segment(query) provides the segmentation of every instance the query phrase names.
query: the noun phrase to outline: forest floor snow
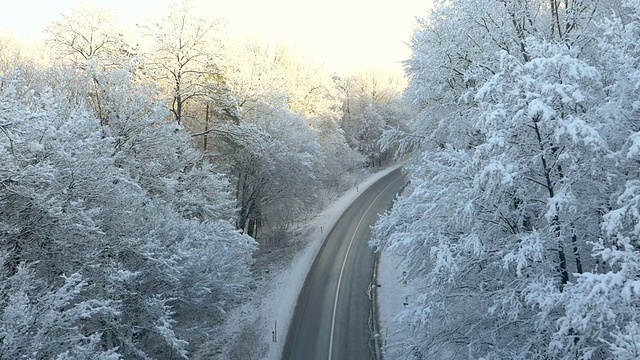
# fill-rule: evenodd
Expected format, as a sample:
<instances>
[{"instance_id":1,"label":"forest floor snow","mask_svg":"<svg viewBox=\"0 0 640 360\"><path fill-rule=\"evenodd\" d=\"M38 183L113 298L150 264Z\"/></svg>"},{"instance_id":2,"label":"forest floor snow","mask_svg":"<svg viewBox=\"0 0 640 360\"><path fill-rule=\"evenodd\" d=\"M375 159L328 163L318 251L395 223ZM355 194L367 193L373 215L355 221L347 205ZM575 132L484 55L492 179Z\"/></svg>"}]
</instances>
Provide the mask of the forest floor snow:
<instances>
[{"instance_id":1,"label":"forest floor snow","mask_svg":"<svg viewBox=\"0 0 640 360\"><path fill-rule=\"evenodd\" d=\"M226 359L264 359L273 360L280 359L286 338L289 324L293 315L297 300L307 274L326 236L348 206L369 186L399 166L394 166L369 175L364 179L358 181L358 185L340 195L340 197L307 223L296 231L296 240L291 242L293 249L271 257L268 262L259 264L256 268L256 280L252 298L244 304L234 309L222 329L224 335L221 341L226 342L224 354L219 354ZM387 304L384 300L379 298L379 304ZM384 323L380 329L390 326Z\"/></svg>"}]
</instances>

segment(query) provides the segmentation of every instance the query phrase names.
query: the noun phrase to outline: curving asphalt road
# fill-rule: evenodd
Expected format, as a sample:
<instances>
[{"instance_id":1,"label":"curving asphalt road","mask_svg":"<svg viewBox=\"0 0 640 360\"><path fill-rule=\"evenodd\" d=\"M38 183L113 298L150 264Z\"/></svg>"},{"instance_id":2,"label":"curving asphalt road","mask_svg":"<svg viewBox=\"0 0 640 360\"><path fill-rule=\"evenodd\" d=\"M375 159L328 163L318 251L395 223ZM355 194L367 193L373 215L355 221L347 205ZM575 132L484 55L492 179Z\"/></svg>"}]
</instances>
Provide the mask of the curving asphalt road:
<instances>
[{"instance_id":1,"label":"curving asphalt road","mask_svg":"<svg viewBox=\"0 0 640 360\"><path fill-rule=\"evenodd\" d=\"M371 235L370 226L374 224L379 214L391 208L393 200L404 184L404 177L398 169L385 176L365 190L347 209L328 235L307 276L298 300L286 340L282 358L286 360L339 360L346 359L355 360L375 358L372 325L372 305L369 294L373 273L375 254L367 243Z\"/></svg>"}]
</instances>

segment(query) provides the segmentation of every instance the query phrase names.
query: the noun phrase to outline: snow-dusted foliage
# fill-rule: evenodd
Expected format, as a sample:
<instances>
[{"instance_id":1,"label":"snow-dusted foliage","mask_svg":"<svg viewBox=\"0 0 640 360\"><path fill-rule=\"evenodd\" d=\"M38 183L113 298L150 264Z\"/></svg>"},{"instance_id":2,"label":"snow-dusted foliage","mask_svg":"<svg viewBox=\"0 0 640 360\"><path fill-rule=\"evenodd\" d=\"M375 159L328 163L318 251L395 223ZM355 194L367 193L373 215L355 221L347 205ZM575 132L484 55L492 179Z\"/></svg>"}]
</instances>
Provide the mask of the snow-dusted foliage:
<instances>
[{"instance_id":1,"label":"snow-dusted foliage","mask_svg":"<svg viewBox=\"0 0 640 360\"><path fill-rule=\"evenodd\" d=\"M229 53L232 62L228 85L240 109L237 123L233 125L218 120L207 132L207 150L213 160L223 166L235 188L240 214L237 222L240 229L258 239L261 244L267 245L267 239L258 235L263 227L277 238L295 221L308 212L317 203L319 191L323 188L342 188L345 183L353 184L354 179L350 176L362 163L362 157L348 146L343 133L336 123L339 116L337 94L337 88L329 75L318 66L299 57L284 47L271 47L249 42L232 48ZM247 136L238 136L241 132Z\"/></svg>"},{"instance_id":2,"label":"snow-dusted foliage","mask_svg":"<svg viewBox=\"0 0 640 360\"><path fill-rule=\"evenodd\" d=\"M380 166L390 158L395 150L395 144L390 141L383 150L380 142L385 130L393 127L399 131L403 131L410 116L409 107L406 106L402 98L401 91L403 84L399 79L390 74L385 76L371 72L364 72L356 76L352 76L342 79L336 77L336 81L344 94L343 107L343 113L340 125L350 146L366 157L368 166Z\"/></svg>"},{"instance_id":3,"label":"snow-dusted foliage","mask_svg":"<svg viewBox=\"0 0 640 360\"><path fill-rule=\"evenodd\" d=\"M222 49L219 32L220 20L213 20L208 17L200 17L189 0L180 0L170 6L169 13L162 21L152 21L141 28L150 42L151 46L143 56L145 72L165 94L168 104L176 122L180 124L188 118L187 114L194 102L205 100L221 108L233 107L233 104L226 103L226 97L221 95L224 91L224 67L221 55Z\"/></svg>"},{"instance_id":4,"label":"snow-dusted foliage","mask_svg":"<svg viewBox=\"0 0 640 360\"><path fill-rule=\"evenodd\" d=\"M183 358L215 336L215 330L227 310L243 297L249 274L254 242L234 229L235 208L227 181L202 160L202 155L190 145L191 137L174 124L166 122L167 110L151 99L149 90L133 84L127 71L117 70L89 75L102 85L103 115L98 119L93 108L86 102L86 72L61 69L44 70L27 81L18 68L0 78L0 150L3 161L0 165L0 241L2 259L0 313L4 320L0 326L1 353L9 358L109 359L122 358Z\"/></svg>"},{"instance_id":5,"label":"snow-dusted foliage","mask_svg":"<svg viewBox=\"0 0 640 360\"><path fill-rule=\"evenodd\" d=\"M638 315L640 292L638 282L639 189L637 163L639 61L638 32L640 9L637 1L613 2L612 9L624 9L623 13L612 12L598 1L437 1L431 17L420 21L412 42L413 56L406 62L410 83L405 96L420 113L403 149L419 149L413 153L414 163L408 167L410 183L392 211L376 225L376 247L404 255L409 278L419 290L398 322L408 335L404 350L427 358L628 359L639 358Z\"/></svg>"},{"instance_id":6,"label":"snow-dusted foliage","mask_svg":"<svg viewBox=\"0 0 640 360\"><path fill-rule=\"evenodd\" d=\"M273 230L284 230L302 213L309 208L315 199L317 184L315 169L320 160L320 146L304 118L283 109L273 108L265 105L262 109L243 119L243 124L223 127L230 134L214 137L215 143L212 149L220 154L214 156L216 162L220 163L232 179L239 208L238 227L257 239L260 228L266 225ZM236 136L242 132L245 136Z\"/></svg>"}]
</instances>

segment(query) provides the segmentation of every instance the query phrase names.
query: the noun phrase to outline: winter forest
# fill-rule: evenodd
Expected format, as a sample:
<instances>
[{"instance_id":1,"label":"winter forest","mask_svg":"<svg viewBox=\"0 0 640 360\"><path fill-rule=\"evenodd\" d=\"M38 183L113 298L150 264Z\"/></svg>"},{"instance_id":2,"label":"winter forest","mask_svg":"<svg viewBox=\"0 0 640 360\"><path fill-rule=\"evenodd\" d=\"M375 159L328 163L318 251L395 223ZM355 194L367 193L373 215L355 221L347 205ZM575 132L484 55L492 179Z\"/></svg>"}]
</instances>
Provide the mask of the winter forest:
<instances>
[{"instance_id":1,"label":"winter forest","mask_svg":"<svg viewBox=\"0 0 640 360\"><path fill-rule=\"evenodd\" d=\"M195 14L188 0L176 3L161 20L140 21L138 37L132 40L118 28L110 10L84 3L46 27L47 41L42 49L25 49L9 36L0 41L0 359L221 359L228 341L218 333L230 310L252 297L254 263L270 261L269 253L288 248L292 228L356 181L362 169L391 161L393 149L382 150L378 142L385 128L399 128L410 115L402 100L402 80L387 75L363 73L341 77L285 48L250 42L232 44L225 39L220 20Z\"/></svg>"},{"instance_id":2,"label":"winter forest","mask_svg":"<svg viewBox=\"0 0 640 360\"><path fill-rule=\"evenodd\" d=\"M379 253L400 255L412 298L396 320L403 340L390 353L401 359L640 359L640 0L434 0L431 12L416 20L409 59L404 62L406 80L379 73L337 74L283 46L231 41L223 34L223 20L195 12L187 0L172 5L162 19L141 19L136 36L123 33L109 10L84 3L48 25L44 47L27 49L8 35L0 38L0 359L222 359L228 357L230 342L221 331L231 312L254 297L261 266L290 257L300 245L296 229L371 169L401 160L409 182L391 210L379 219L370 244ZM258 346L254 339L245 339L246 346Z\"/></svg>"},{"instance_id":3,"label":"winter forest","mask_svg":"<svg viewBox=\"0 0 640 360\"><path fill-rule=\"evenodd\" d=\"M405 64L409 82L404 98L417 114L408 131L386 131L383 140L400 139L400 150L409 155L406 167L411 181L403 195L376 226L373 244L379 249L401 255L415 294L398 321L404 336L401 359L640 359L640 0L445 0L436 2L430 15L420 19L411 42L412 56Z\"/></svg>"}]
</instances>

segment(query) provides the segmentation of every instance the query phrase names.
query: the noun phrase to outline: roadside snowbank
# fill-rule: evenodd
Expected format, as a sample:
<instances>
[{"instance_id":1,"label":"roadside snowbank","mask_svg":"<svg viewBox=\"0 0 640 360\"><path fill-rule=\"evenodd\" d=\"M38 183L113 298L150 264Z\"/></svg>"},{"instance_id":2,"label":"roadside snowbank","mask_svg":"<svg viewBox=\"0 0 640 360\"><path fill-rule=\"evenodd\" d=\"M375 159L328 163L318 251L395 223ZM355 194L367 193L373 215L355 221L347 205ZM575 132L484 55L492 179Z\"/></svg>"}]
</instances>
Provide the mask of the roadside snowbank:
<instances>
[{"instance_id":1,"label":"roadside snowbank","mask_svg":"<svg viewBox=\"0 0 640 360\"><path fill-rule=\"evenodd\" d=\"M399 358L407 345L404 341L405 337L398 331L398 327L394 320L404 308L405 304L413 300L415 292L411 288L404 280L404 270L401 264L401 260L400 256L382 251L380 254L378 264L377 283L381 286L377 288L379 328L383 358L390 359Z\"/></svg>"},{"instance_id":2,"label":"roadside snowbank","mask_svg":"<svg viewBox=\"0 0 640 360\"><path fill-rule=\"evenodd\" d=\"M293 315L297 300L307 274L326 236L348 206L367 188L378 180L399 167L394 166L369 176L365 180L359 181L358 185L342 194L338 199L304 226L306 236L304 249L297 253L292 261L276 269L271 269L268 277L261 283L257 283L256 296L252 301L237 308L233 311L224 331L228 336L227 340L236 343L229 347L230 351L222 356L233 359L264 359L273 360L280 359L286 338L289 324Z\"/></svg>"}]
</instances>

